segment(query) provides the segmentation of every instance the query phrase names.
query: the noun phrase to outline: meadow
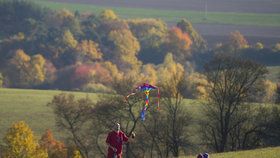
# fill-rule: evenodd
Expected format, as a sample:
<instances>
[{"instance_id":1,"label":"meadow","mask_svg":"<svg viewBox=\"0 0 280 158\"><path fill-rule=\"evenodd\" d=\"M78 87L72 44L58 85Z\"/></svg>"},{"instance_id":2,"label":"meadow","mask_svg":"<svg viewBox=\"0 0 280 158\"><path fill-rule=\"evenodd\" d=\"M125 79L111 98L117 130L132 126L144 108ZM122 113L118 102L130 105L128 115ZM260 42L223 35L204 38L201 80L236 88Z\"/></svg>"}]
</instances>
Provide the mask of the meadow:
<instances>
[{"instance_id":1,"label":"meadow","mask_svg":"<svg viewBox=\"0 0 280 158\"><path fill-rule=\"evenodd\" d=\"M277 83L278 81L279 83L280 71L280 66L269 66L267 67L269 74L267 76L268 79Z\"/></svg>"},{"instance_id":2,"label":"meadow","mask_svg":"<svg viewBox=\"0 0 280 158\"><path fill-rule=\"evenodd\" d=\"M273 147L271 148L265 148L252 150L242 151L233 152L229 152L214 154L210 154L210 157L213 158L279 158L280 156L280 147ZM185 157L179 157L182 158L196 158L196 156L187 156Z\"/></svg>"},{"instance_id":3,"label":"meadow","mask_svg":"<svg viewBox=\"0 0 280 158\"><path fill-rule=\"evenodd\" d=\"M30 127L33 131L36 136L40 137L47 128L51 129L57 137L62 137L61 133L56 129L55 124L55 116L51 108L47 106L47 103L51 101L54 96L63 92L58 90L32 90L14 89L10 89L0 88L0 142L2 142L2 139L8 128L14 123L20 121L25 121ZM71 92L67 92L63 91L65 93L70 93L74 94L77 98L89 96L94 102L97 98L97 94L91 93Z\"/></svg>"},{"instance_id":4,"label":"meadow","mask_svg":"<svg viewBox=\"0 0 280 158\"><path fill-rule=\"evenodd\" d=\"M25 121L30 127L33 131L36 136L39 137L43 134L45 130L49 128L53 131L54 135L61 139L63 135L55 126L55 116L53 113L52 108L46 105L52 100L53 96L62 93L69 93L74 94L76 98L83 98L88 96L92 101L97 101L99 94L95 93L71 92L67 91L51 90L36 90L16 89L12 89L0 88L0 145L4 135L9 127L14 123L20 121ZM195 100L185 99L184 103L194 114L198 114L197 110L198 110L197 106L196 106L199 102ZM196 117L196 115L193 116Z\"/></svg>"}]
</instances>

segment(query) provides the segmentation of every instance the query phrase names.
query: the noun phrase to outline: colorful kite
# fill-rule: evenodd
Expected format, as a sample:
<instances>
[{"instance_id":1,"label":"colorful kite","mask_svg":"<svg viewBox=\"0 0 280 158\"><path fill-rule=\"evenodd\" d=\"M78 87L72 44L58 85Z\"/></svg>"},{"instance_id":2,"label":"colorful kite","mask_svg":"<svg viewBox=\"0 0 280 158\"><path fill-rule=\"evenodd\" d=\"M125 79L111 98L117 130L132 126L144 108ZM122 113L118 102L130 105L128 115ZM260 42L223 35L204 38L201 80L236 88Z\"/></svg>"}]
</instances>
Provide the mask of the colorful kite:
<instances>
[{"instance_id":1,"label":"colorful kite","mask_svg":"<svg viewBox=\"0 0 280 158\"><path fill-rule=\"evenodd\" d=\"M145 104L140 114L141 120L144 121L145 119L145 114L147 109L149 105L149 95L151 90L156 90L157 88L158 92L157 97L158 98L157 103L157 107L159 111L159 104L160 92L158 87L150 85L151 84L144 83L144 84L137 87L136 90L137 91L139 91L144 92L145 96ZM132 93L130 94L125 98L129 99L127 98L130 97L130 96L135 94L136 93Z\"/></svg>"}]
</instances>

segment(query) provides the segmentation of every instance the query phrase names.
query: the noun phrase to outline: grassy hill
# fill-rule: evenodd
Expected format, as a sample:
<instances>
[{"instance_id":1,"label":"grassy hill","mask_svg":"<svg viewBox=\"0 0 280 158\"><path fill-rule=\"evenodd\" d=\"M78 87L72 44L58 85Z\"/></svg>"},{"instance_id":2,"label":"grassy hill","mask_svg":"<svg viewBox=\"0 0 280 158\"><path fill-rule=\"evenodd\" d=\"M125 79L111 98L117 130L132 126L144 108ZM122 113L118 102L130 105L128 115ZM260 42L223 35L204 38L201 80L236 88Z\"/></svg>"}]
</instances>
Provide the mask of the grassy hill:
<instances>
[{"instance_id":1,"label":"grassy hill","mask_svg":"<svg viewBox=\"0 0 280 158\"><path fill-rule=\"evenodd\" d=\"M210 154L210 157L213 158L279 158L280 156L280 147L274 147L272 148L267 148L251 150L243 151L234 152L230 152L215 154ZM182 158L196 158L196 156L188 156L186 157L179 157Z\"/></svg>"},{"instance_id":2,"label":"grassy hill","mask_svg":"<svg viewBox=\"0 0 280 158\"><path fill-rule=\"evenodd\" d=\"M60 138L64 135L56 129L55 124L55 117L51 108L47 106L47 103L51 101L54 95L62 93L71 93L75 95L75 97L79 98L89 96L93 101L97 101L98 95L99 94L93 93L71 92L55 90L38 90L10 89L0 88L0 145L4 135L9 127L14 123L22 120L26 122L31 128L38 137L42 135L45 130L49 128L53 131L54 135ZM185 99L184 102L188 106L189 110L193 112L195 117L198 117L194 114L199 114L197 106L193 106L199 102L197 100Z\"/></svg>"},{"instance_id":3,"label":"grassy hill","mask_svg":"<svg viewBox=\"0 0 280 158\"><path fill-rule=\"evenodd\" d=\"M51 108L47 106L47 103L51 101L54 95L61 93L63 91L53 90L32 90L12 89L8 89L0 88L0 142L2 142L3 135L4 135L9 127L15 122L23 120L31 127L35 134L35 135L40 136L48 127L52 130L56 136L61 137L60 133L56 130L55 125L55 121L53 112ZM90 93L72 92L63 92L68 93L73 93L77 97L86 97L87 95L93 100L97 100L97 94Z\"/></svg>"}]
</instances>

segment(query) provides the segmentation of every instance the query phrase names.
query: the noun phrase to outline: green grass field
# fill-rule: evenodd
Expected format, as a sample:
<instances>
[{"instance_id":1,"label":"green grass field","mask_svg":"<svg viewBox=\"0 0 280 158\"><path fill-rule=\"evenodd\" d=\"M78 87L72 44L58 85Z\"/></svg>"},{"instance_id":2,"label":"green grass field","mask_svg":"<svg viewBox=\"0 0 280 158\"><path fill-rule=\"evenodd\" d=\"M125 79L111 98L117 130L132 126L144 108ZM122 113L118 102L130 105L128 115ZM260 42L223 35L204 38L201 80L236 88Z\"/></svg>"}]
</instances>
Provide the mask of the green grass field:
<instances>
[{"instance_id":1,"label":"green grass field","mask_svg":"<svg viewBox=\"0 0 280 158\"><path fill-rule=\"evenodd\" d=\"M251 150L243 151L234 152L230 152L215 154L210 154L210 157L213 158L279 158L280 156L280 147L274 147L272 148L267 148ZM186 157L179 157L182 158L196 158L196 156L188 156Z\"/></svg>"},{"instance_id":2,"label":"green grass field","mask_svg":"<svg viewBox=\"0 0 280 158\"><path fill-rule=\"evenodd\" d=\"M0 88L0 142L2 142L2 139L8 128L14 123L22 120L26 122L32 129L36 136L40 136L48 128L52 130L56 136L60 137L61 136L55 127L55 121L53 112L51 108L47 106L46 107L47 103L51 101L53 96L57 94L62 93L62 91L48 90L30 90L12 89L8 89ZM93 100L97 100L97 94L90 93L70 92L69 93L74 93L76 97L86 97L87 95Z\"/></svg>"},{"instance_id":3,"label":"green grass field","mask_svg":"<svg viewBox=\"0 0 280 158\"><path fill-rule=\"evenodd\" d=\"M125 18L158 18L163 20L167 22L178 22L180 19L185 18L189 19L193 23L204 23L227 24L241 25L264 26L273 26L275 27L280 26L280 14L270 14L262 13L264 14L254 13L242 13L220 12L209 12L206 20L204 16L204 12L194 11L187 11L167 10L155 9L135 8L113 7L110 8L106 7L97 6L88 4L70 3L64 3L52 2L45 0L29 0L36 3L49 8L58 10L64 8L73 11L77 10L81 12L90 12L98 14L105 9L111 9L115 11L120 17Z\"/></svg>"},{"instance_id":4,"label":"green grass field","mask_svg":"<svg viewBox=\"0 0 280 158\"><path fill-rule=\"evenodd\" d=\"M267 67L267 68L269 72L269 74L267 76L268 79L277 83L278 82L280 81L279 79L280 77L280 66L271 66Z\"/></svg>"},{"instance_id":5,"label":"green grass field","mask_svg":"<svg viewBox=\"0 0 280 158\"><path fill-rule=\"evenodd\" d=\"M40 137L47 128L51 129L56 137L61 138L63 137L63 134L56 129L55 124L55 116L51 108L47 106L47 103L51 101L54 95L62 93L71 93L75 95L75 97L79 98L88 96L94 101L96 101L98 97L98 94L94 93L70 92L61 91L55 90L32 90L16 89L12 89L0 88L0 145L4 135L9 127L14 123L20 121L25 121L31 128L34 132L37 137ZM199 114L197 106L194 106L199 102L194 100L189 99L185 99L184 102L188 107L189 110L193 113L194 117L197 117L194 114Z\"/></svg>"}]
</instances>

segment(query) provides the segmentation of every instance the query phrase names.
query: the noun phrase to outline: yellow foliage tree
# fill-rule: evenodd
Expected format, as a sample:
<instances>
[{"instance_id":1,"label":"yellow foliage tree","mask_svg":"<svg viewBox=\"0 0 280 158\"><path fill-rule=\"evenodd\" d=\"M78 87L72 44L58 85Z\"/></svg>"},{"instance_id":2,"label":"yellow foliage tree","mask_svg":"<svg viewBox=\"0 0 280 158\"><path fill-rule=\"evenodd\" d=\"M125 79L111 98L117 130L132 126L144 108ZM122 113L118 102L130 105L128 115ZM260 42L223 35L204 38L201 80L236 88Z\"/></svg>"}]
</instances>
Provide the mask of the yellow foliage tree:
<instances>
[{"instance_id":1,"label":"yellow foliage tree","mask_svg":"<svg viewBox=\"0 0 280 158\"><path fill-rule=\"evenodd\" d=\"M103 10L100 14L100 17L105 20L114 20L118 19L118 18L114 11L109 9L105 9L107 10Z\"/></svg>"},{"instance_id":2,"label":"yellow foliage tree","mask_svg":"<svg viewBox=\"0 0 280 158\"><path fill-rule=\"evenodd\" d=\"M190 92L191 92L192 96L193 97L199 99L206 99L208 97L208 93L207 88L209 85L208 81L207 80L206 76L203 75L198 73L191 73L186 79L187 83L187 87Z\"/></svg>"},{"instance_id":3,"label":"yellow foliage tree","mask_svg":"<svg viewBox=\"0 0 280 158\"><path fill-rule=\"evenodd\" d=\"M103 54L102 55L100 48L99 50L98 44L90 40L82 40L81 43L78 44L76 48L79 53L81 53L81 55L93 61L100 59L101 59Z\"/></svg>"},{"instance_id":4,"label":"yellow foliage tree","mask_svg":"<svg viewBox=\"0 0 280 158\"><path fill-rule=\"evenodd\" d=\"M170 53L169 52L166 56L162 65L160 65L160 67L157 72L158 72L157 77L158 75L158 81L161 83L159 84L164 84L173 83L169 85L179 85L179 83L184 76L185 72L183 67L180 63L176 63L173 58L173 55ZM174 93L174 96L177 91L176 87L172 86L171 86L167 88L171 89L170 90L170 93Z\"/></svg>"},{"instance_id":5,"label":"yellow foliage tree","mask_svg":"<svg viewBox=\"0 0 280 158\"><path fill-rule=\"evenodd\" d=\"M15 68L15 70L11 70L11 71L15 71L17 73L12 73L10 78L14 84L16 86L25 87L29 85L29 81L31 80L32 76L29 70L31 69L31 67L30 63L31 59L30 56L25 53L22 49L18 49L13 57L10 62Z\"/></svg>"},{"instance_id":6,"label":"yellow foliage tree","mask_svg":"<svg viewBox=\"0 0 280 158\"><path fill-rule=\"evenodd\" d=\"M32 70L33 78L33 83L38 84L42 83L43 81L44 83L45 77L45 72L44 68L45 64L45 60L43 56L39 54L32 56L31 65L32 63L32 68L33 72Z\"/></svg>"},{"instance_id":7,"label":"yellow foliage tree","mask_svg":"<svg viewBox=\"0 0 280 158\"><path fill-rule=\"evenodd\" d=\"M113 51L112 56L113 54L113 61L118 65L120 69L125 71L130 70L135 70L140 68L138 67L142 64L141 63L137 58L136 56L140 49L140 45L138 41L133 35L130 30L124 29L121 30L114 30L109 33L109 41L113 43L114 45L112 52Z\"/></svg>"},{"instance_id":8,"label":"yellow foliage tree","mask_svg":"<svg viewBox=\"0 0 280 158\"><path fill-rule=\"evenodd\" d=\"M66 9L62 9L57 12L57 17L60 19L69 18L73 18L74 16L74 14L70 11Z\"/></svg>"},{"instance_id":9,"label":"yellow foliage tree","mask_svg":"<svg viewBox=\"0 0 280 158\"><path fill-rule=\"evenodd\" d=\"M123 78L123 74L121 71L120 73L116 65L111 62L107 61L108 62L104 62L103 65L110 73L112 77L113 80L121 80Z\"/></svg>"},{"instance_id":10,"label":"yellow foliage tree","mask_svg":"<svg viewBox=\"0 0 280 158\"><path fill-rule=\"evenodd\" d=\"M25 53L22 49L18 49L10 62L15 68L15 70L11 70L17 72L12 74L13 76L11 77L14 83L14 85L21 87L26 87L43 83L45 80L45 69L44 71L45 64L45 60L43 56L39 54L31 57Z\"/></svg>"},{"instance_id":11,"label":"yellow foliage tree","mask_svg":"<svg viewBox=\"0 0 280 158\"><path fill-rule=\"evenodd\" d=\"M144 65L142 69L142 73L144 76L144 81L149 81L147 82L153 85L157 84L157 80L158 80L157 76L157 72L154 66L155 65L149 64L145 65Z\"/></svg>"},{"instance_id":12,"label":"yellow foliage tree","mask_svg":"<svg viewBox=\"0 0 280 158\"><path fill-rule=\"evenodd\" d=\"M82 158L82 157L79 151L77 150L75 150L74 153L73 158Z\"/></svg>"},{"instance_id":13,"label":"yellow foliage tree","mask_svg":"<svg viewBox=\"0 0 280 158\"><path fill-rule=\"evenodd\" d=\"M5 153L6 157L9 158L48 158L48 155L46 151L40 148L36 139L34 136L32 131L27 124L22 121L19 122L14 124L9 128L7 133L4 138L4 141L7 147Z\"/></svg>"},{"instance_id":14,"label":"yellow foliage tree","mask_svg":"<svg viewBox=\"0 0 280 158\"><path fill-rule=\"evenodd\" d=\"M263 80L264 93L263 100L261 101L266 102L273 102L274 100L274 98L276 94L277 88L277 84L272 82L269 80L265 80L264 82Z\"/></svg>"},{"instance_id":15,"label":"yellow foliage tree","mask_svg":"<svg viewBox=\"0 0 280 158\"><path fill-rule=\"evenodd\" d=\"M63 35L62 39L64 44L68 47L72 48L76 48L78 42L76 40L73 35L70 31L71 30L66 30Z\"/></svg>"},{"instance_id":16,"label":"yellow foliage tree","mask_svg":"<svg viewBox=\"0 0 280 158\"><path fill-rule=\"evenodd\" d=\"M259 50L264 48L264 46L261 42L257 42L254 47L254 48Z\"/></svg>"}]
</instances>

